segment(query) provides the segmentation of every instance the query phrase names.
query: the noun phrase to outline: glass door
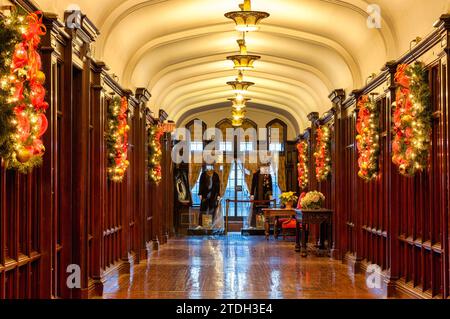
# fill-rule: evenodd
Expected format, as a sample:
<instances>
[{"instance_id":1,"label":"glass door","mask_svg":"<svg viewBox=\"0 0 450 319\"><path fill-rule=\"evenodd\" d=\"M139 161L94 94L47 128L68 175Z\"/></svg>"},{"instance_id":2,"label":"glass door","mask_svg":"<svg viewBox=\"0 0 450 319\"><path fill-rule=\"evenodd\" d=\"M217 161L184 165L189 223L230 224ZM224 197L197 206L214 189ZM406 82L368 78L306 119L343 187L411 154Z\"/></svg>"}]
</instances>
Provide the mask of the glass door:
<instances>
[{"instance_id":1,"label":"glass door","mask_svg":"<svg viewBox=\"0 0 450 319\"><path fill-rule=\"evenodd\" d=\"M245 172L244 168L242 164L235 160L232 165L232 169L230 175L224 197L224 201L228 200L250 200L250 193L247 186L245 182ZM230 220L246 220L249 214L250 210L250 203L240 203L230 202L229 211L228 210Z\"/></svg>"}]
</instances>

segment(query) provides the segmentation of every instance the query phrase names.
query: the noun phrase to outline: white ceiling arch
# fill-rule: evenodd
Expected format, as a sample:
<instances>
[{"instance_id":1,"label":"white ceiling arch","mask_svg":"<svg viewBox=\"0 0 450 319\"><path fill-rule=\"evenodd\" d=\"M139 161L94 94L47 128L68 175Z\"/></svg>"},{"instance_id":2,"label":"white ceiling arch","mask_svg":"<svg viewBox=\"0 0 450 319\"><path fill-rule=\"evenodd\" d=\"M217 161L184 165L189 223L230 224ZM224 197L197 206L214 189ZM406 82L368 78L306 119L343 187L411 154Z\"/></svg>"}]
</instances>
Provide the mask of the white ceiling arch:
<instances>
[{"instance_id":1,"label":"white ceiling arch","mask_svg":"<svg viewBox=\"0 0 450 319\"><path fill-rule=\"evenodd\" d=\"M253 0L253 9L271 12L271 17L263 22L261 31L250 35L248 40L249 52L261 55L262 59L257 65L257 70L248 74L256 83L253 94L275 110L280 107L289 108L297 119L312 111L324 112L329 106L328 93L335 88L353 89L361 86L371 72L377 72L386 61L393 59L408 50L410 40L418 35L423 36L431 31L433 22L442 14L449 11L449 0L376 0L381 9L382 29L369 29L366 24L367 18L367 7L372 1L364 0ZM159 108L175 110L179 113L188 112L193 106L204 107L215 101L222 87L225 97L229 92L226 84L218 82L232 77L224 57L237 51L236 39L238 35L233 29L233 23L222 16L227 11L237 10L240 0L77 0L78 6L95 23L102 33L97 42L95 52L96 58L104 60L120 78L121 84L132 89L137 86L149 88L153 96L150 106L155 112ZM36 0L44 11L51 11L61 14L74 0ZM305 123L305 119L298 119L299 123Z\"/></svg>"}]
</instances>

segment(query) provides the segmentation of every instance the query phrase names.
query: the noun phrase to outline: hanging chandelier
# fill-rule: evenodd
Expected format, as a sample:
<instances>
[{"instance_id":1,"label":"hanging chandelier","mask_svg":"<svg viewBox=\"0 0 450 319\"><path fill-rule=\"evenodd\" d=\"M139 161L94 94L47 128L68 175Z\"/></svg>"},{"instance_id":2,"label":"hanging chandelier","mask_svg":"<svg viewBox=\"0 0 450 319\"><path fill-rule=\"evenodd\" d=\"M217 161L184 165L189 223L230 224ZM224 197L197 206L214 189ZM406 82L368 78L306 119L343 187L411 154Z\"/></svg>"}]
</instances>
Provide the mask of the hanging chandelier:
<instances>
[{"instance_id":1,"label":"hanging chandelier","mask_svg":"<svg viewBox=\"0 0 450 319\"><path fill-rule=\"evenodd\" d=\"M269 13L256 11L252 11L251 6L251 0L244 0L244 3L239 5L241 11L235 11L226 13L225 17L234 21L236 25L236 30L240 32L248 32L255 31L259 30L259 23L264 19L269 17L270 15Z\"/></svg>"},{"instance_id":2,"label":"hanging chandelier","mask_svg":"<svg viewBox=\"0 0 450 319\"><path fill-rule=\"evenodd\" d=\"M246 98L244 98L244 99L240 101L235 98L232 98L228 100L232 102L232 108L235 110L241 110L246 108L246 103L252 99Z\"/></svg>"},{"instance_id":3,"label":"hanging chandelier","mask_svg":"<svg viewBox=\"0 0 450 319\"><path fill-rule=\"evenodd\" d=\"M252 11L251 6L251 0L244 0L244 3L239 5L241 11L237 11L226 13L225 17L233 20L236 24L236 30L243 33L242 39L237 40L241 52L237 55L228 56L227 59L234 63L234 69L239 70L238 76L235 81L226 82L231 86L235 97L228 100L232 102L232 117L231 119L233 127L238 127L242 126L246 115L246 103L251 100L246 97L248 89L256 83L245 81L243 71L253 70L255 61L261 59L261 56L248 54L246 42L246 32L254 31L258 30L260 21L270 16L270 13L256 11Z\"/></svg>"},{"instance_id":4,"label":"hanging chandelier","mask_svg":"<svg viewBox=\"0 0 450 319\"><path fill-rule=\"evenodd\" d=\"M240 48L240 54L238 55L229 56L228 55L227 60L233 61L234 65L234 69L240 70L242 71L246 70L250 70L254 68L254 62L262 58L260 57L262 56L253 55L249 55L247 49L245 39L244 37L243 39L237 40L237 42Z\"/></svg>"},{"instance_id":5,"label":"hanging chandelier","mask_svg":"<svg viewBox=\"0 0 450 319\"><path fill-rule=\"evenodd\" d=\"M232 116L233 120L243 120L245 118L246 112L243 108L242 110L233 110L232 112Z\"/></svg>"},{"instance_id":6,"label":"hanging chandelier","mask_svg":"<svg viewBox=\"0 0 450 319\"><path fill-rule=\"evenodd\" d=\"M247 93L249 87L250 87L256 84L255 83L243 80L243 75L242 71L240 71L235 81L226 82L228 83L226 84L232 86L233 91L237 96L238 99L241 99L241 95L242 97Z\"/></svg>"}]
</instances>

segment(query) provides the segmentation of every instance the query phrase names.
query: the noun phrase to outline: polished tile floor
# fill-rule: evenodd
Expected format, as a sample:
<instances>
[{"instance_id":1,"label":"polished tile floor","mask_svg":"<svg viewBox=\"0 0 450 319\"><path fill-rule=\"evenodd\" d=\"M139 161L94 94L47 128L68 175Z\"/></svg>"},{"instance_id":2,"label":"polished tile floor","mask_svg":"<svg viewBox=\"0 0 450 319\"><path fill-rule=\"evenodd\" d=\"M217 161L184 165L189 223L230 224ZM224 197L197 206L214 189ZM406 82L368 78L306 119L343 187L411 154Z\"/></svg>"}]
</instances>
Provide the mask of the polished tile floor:
<instances>
[{"instance_id":1,"label":"polished tile floor","mask_svg":"<svg viewBox=\"0 0 450 319\"><path fill-rule=\"evenodd\" d=\"M225 237L185 238L172 240L149 258L148 262L135 266L130 275L113 278L105 284L104 298L160 298L165 299L192 298L234 299L235 298L262 299L339 298L384 298L386 293L382 290L367 289L365 275L354 275L341 262L310 256L306 259L294 252L294 242L274 241L266 242L263 237L243 237L237 234Z\"/></svg>"}]
</instances>

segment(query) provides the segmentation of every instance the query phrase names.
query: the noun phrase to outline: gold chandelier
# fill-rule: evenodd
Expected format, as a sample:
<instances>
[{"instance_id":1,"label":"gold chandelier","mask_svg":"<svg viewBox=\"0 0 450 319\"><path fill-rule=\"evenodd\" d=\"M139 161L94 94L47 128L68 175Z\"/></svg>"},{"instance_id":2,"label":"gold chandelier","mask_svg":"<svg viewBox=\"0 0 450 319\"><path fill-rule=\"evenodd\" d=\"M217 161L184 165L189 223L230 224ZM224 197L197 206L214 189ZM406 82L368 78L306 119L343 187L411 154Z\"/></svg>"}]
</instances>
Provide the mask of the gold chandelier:
<instances>
[{"instance_id":1,"label":"gold chandelier","mask_svg":"<svg viewBox=\"0 0 450 319\"><path fill-rule=\"evenodd\" d=\"M232 106L233 110L241 110L246 108L246 103L252 99L246 98L245 98L242 100L237 100L236 98L232 98L228 100L232 102Z\"/></svg>"},{"instance_id":2,"label":"gold chandelier","mask_svg":"<svg viewBox=\"0 0 450 319\"><path fill-rule=\"evenodd\" d=\"M267 18L271 15L265 12L253 11L251 9L251 0L244 0L244 3L239 5L241 11L235 11L226 13L225 17L234 21L236 25L236 30L240 32L246 32L257 31L259 28L259 24L263 19Z\"/></svg>"},{"instance_id":3,"label":"gold chandelier","mask_svg":"<svg viewBox=\"0 0 450 319\"><path fill-rule=\"evenodd\" d=\"M238 96L238 100L239 98L247 93L249 87L250 87L256 84L255 83L243 80L243 75L242 71L240 71L235 81L226 82L228 83L226 84L232 86L233 92Z\"/></svg>"},{"instance_id":4,"label":"gold chandelier","mask_svg":"<svg viewBox=\"0 0 450 319\"><path fill-rule=\"evenodd\" d=\"M246 70L250 70L254 68L254 62L260 59L261 57L262 56L253 55L249 55L247 49L246 45L245 38L243 39L237 40L237 42L240 48L240 54L238 55L229 56L228 55L227 60L233 61L235 69L243 71Z\"/></svg>"},{"instance_id":5,"label":"gold chandelier","mask_svg":"<svg viewBox=\"0 0 450 319\"><path fill-rule=\"evenodd\" d=\"M233 20L236 24L236 30L243 33L243 38L238 40L237 40L240 50L240 54L229 56L226 58L234 63L234 69L239 70L238 76L235 81L226 82L231 86L235 95L236 96L228 100L232 102L232 116L231 120L234 127L238 127L242 126L246 115L246 103L251 100L246 97L248 89L256 83L245 81L243 71L252 70L254 67L254 62L262 58L261 56L248 54L245 37L247 32L258 30L260 21L270 16L270 14L265 12L253 11L251 9L251 0L243 0L245 2L239 5L241 11L237 11L226 13L225 17Z\"/></svg>"}]
</instances>

